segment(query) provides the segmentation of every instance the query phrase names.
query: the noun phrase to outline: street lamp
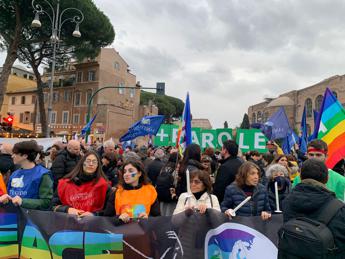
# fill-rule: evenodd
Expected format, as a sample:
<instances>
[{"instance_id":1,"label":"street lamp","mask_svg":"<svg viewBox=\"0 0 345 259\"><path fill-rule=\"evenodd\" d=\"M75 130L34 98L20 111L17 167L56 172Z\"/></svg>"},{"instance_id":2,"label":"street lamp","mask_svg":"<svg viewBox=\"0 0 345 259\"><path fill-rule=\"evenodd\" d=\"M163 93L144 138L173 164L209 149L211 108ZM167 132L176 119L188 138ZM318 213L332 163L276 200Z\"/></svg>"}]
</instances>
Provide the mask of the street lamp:
<instances>
[{"instance_id":1,"label":"street lamp","mask_svg":"<svg viewBox=\"0 0 345 259\"><path fill-rule=\"evenodd\" d=\"M41 23L39 19L40 15L47 15L51 23L52 29L52 33L50 38L53 46L53 53L52 62L51 79L49 85L48 110L48 119L46 133L46 137L50 137L50 127L52 112L53 86L55 67L56 48L60 41L61 29L64 23L68 21L76 24L75 29L71 35L78 38L82 36L79 30L79 24L84 20L84 16L81 10L74 8L66 8L60 12L60 0L57 0L57 5L55 10L48 0L40 0L49 6L50 12L45 11L41 5L37 4L35 0L32 0L32 6L34 10L35 17L31 24L32 27L37 28L41 27ZM67 10L67 12L73 11L77 13L72 16L68 18L63 17Z\"/></svg>"}]
</instances>

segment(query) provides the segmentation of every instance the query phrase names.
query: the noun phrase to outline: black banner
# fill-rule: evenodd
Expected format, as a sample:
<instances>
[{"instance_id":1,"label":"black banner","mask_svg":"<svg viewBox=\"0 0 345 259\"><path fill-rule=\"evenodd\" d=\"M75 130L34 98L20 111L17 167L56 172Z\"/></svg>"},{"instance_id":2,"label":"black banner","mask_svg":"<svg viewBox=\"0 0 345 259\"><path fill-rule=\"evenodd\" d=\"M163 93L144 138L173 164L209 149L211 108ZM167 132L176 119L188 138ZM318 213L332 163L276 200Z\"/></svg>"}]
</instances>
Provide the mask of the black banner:
<instances>
[{"instance_id":1,"label":"black banner","mask_svg":"<svg viewBox=\"0 0 345 259\"><path fill-rule=\"evenodd\" d=\"M138 221L123 225L116 225L115 218L105 217L91 217L79 218L73 215L44 211L28 210L10 206L0 207L0 258L37 258L42 259L69 258L73 259L84 258L96 259L107 258L215 258L277 258L277 232L282 223L282 215L273 215L269 221L262 221L260 217L238 217L230 221L224 214L214 210L208 210L205 215L180 213L171 217L157 217Z\"/></svg>"}]
</instances>

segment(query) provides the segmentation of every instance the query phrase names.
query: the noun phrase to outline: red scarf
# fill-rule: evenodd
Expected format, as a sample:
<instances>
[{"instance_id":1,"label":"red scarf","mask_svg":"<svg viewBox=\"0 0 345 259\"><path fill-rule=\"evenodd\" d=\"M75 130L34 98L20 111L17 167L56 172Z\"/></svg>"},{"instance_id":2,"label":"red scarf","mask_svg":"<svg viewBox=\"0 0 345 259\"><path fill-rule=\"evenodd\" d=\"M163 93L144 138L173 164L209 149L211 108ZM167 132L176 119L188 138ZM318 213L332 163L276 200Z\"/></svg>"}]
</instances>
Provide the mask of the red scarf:
<instances>
[{"instance_id":1,"label":"red scarf","mask_svg":"<svg viewBox=\"0 0 345 259\"><path fill-rule=\"evenodd\" d=\"M104 178L100 178L96 183L93 181L82 183L81 185L77 185L69 179L60 179L58 186L58 194L62 205L66 205L76 209L82 210L86 212L96 212L102 210L104 206L106 197L106 193L108 188L108 183Z\"/></svg>"}]
</instances>

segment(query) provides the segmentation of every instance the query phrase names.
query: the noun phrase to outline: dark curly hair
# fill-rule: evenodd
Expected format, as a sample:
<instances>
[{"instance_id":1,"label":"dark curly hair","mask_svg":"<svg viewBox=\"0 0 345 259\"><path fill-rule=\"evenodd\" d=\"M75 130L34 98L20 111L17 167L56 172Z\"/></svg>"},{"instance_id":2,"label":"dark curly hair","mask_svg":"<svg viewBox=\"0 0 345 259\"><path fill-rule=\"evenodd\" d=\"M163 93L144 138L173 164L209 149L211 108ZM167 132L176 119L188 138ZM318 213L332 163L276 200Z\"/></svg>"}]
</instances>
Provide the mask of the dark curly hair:
<instances>
[{"instance_id":1,"label":"dark curly hair","mask_svg":"<svg viewBox=\"0 0 345 259\"><path fill-rule=\"evenodd\" d=\"M122 185L122 187L125 183L123 176L123 171L126 166L130 164L131 165L139 171L137 172L141 172L141 175L138 182L144 185L149 184L151 183L147 176L147 174L144 168L144 167L143 163L139 160L133 159L128 159L130 160L126 160L124 164L122 165L120 174L119 175L119 185Z\"/></svg>"}]
</instances>

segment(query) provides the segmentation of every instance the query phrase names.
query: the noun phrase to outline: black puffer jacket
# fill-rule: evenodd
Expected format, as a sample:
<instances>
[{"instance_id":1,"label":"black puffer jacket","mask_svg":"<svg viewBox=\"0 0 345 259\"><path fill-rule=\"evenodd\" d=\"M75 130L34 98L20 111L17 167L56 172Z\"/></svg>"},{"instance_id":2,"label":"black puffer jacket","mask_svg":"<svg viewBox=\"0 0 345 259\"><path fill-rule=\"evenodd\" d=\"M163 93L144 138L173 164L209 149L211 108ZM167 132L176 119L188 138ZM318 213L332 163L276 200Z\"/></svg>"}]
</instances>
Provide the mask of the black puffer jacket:
<instances>
[{"instance_id":1,"label":"black puffer jacket","mask_svg":"<svg viewBox=\"0 0 345 259\"><path fill-rule=\"evenodd\" d=\"M187 191L186 176L186 170L188 169L190 173L196 170L203 170L204 168L204 166L199 162L195 160L191 159L187 161L189 162L188 163L187 166L185 170L179 172L179 178L176 189L176 195L178 196L182 193L186 192Z\"/></svg>"},{"instance_id":2,"label":"black puffer jacket","mask_svg":"<svg viewBox=\"0 0 345 259\"><path fill-rule=\"evenodd\" d=\"M282 185L282 189L278 191L279 203L279 207L281 211L282 209L282 204L285 198L287 197L291 190L291 185L290 181L286 176L284 184L283 182ZM267 189L270 207L272 211L273 214L277 208L276 207L276 199L274 185L274 181L269 181L266 187Z\"/></svg>"},{"instance_id":3,"label":"black puffer jacket","mask_svg":"<svg viewBox=\"0 0 345 259\"><path fill-rule=\"evenodd\" d=\"M107 177L107 179L111 182L111 186L116 186L118 183L118 169L115 163L113 162L112 164L112 161L109 165L105 166L103 164L102 169L103 171Z\"/></svg>"},{"instance_id":4,"label":"black puffer jacket","mask_svg":"<svg viewBox=\"0 0 345 259\"><path fill-rule=\"evenodd\" d=\"M157 158L156 158L148 164L145 169L149 178L151 180L153 187L154 185L155 187L157 178L160 173L160 172L164 165L164 162Z\"/></svg>"},{"instance_id":5,"label":"black puffer jacket","mask_svg":"<svg viewBox=\"0 0 345 259\"><path fill-rule=\"evenodd\" d=\"M283 210L284 222L297 217L305 217L316 220L322 211L324 211L324 206L333 199L335 199L335 194L327 189L318 182L314 180L310 179L304 180L293 189L288 197L284 200L283 205ZM345 206L343 206L329 222L328 227L333 234L335 244L338 248L338 252L336 258L345 258Z\"/></svg>"},{"instance_id":6,"label":"black puffer jacket","mask_svg":"<svg viewBox=\"0 0 345 259\"><path fill-rule=\"evenodd\" d=\"M268 212L272 212L269 204L268 195L266 189L263 185L259 184L255 188L251 200L245 204L236 212L237 216L260 216L262 211ZM228 209L233 209L237 206L248 197L241 188L237 186L236 181L226 188L224 199L221 204L221 209L223 213Z\"/></svg>"},{"instance_id":7,"label":"black puffer jacket","mask_svg":"<svg viewBox=\"0 0 345 259\"><path fill-rule=\"evenodd\" d=\"M8 172L8 171L13 172L15 170L15 166L12 158L10 154L0 154L0 172L4 174Z\"/></svg>"},{"instance_id":8,"label":"black puffer jacket","mask_svg":"<svg viewBox=\"0 0 345 259\"><path fill-rule=\"evenodd\" d=\"M73 155L68 152L67 149L63 149L65 150L60 151L54 161L51 168L51 171L53 175L54 183L54 190L56 189L59 178L60 179L74 169L80 159L80 156Z\"/></svg>"},{"instance_id":9,"label":"black puffer jacket","mask_svg":"<svg viewBox=\"0 0 345 259\"><path fill-rule=\"evenodd\" d=\"M222 161L221 162L221 166L219 167L215 182L213 188L213 192L217 197L220 203L223 201L226 187L232 183L234 181L239 168L241 166L242 162L239 158L235 157L228 157L228 158Z\"/></svg>"}]
</instances>

